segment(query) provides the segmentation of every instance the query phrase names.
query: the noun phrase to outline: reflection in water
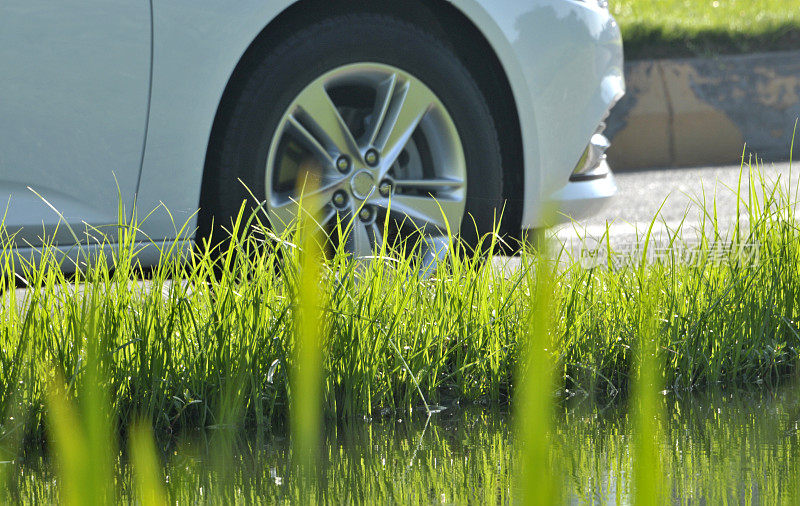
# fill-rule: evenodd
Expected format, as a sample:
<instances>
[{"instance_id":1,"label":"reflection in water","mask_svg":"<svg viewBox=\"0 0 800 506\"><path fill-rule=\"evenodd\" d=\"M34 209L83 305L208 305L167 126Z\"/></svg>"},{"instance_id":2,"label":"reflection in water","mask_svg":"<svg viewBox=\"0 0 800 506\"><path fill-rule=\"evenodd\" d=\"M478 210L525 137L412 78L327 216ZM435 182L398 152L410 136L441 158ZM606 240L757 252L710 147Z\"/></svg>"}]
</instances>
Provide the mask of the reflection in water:
<instances>
[{"instance_id":1,"label":"reflection in water","mask_svg":"<svg viewBox=\"0 0 800 506\"><path fill-rule=\"evenodd\" d=\"M359 502L404 503L511 503L513 496L513 445L508 413L469 407L461 410L450 409L428 418L423 414L407 419L387 419L329 427L323 460L318 467L319 486L301 486L292 477L287 439L276 436L241 440L235 458L216 450L216 440L230 440L213 432L168 447L166 473L172 502L260 502L289 501L341 503ZM798 464L798 419L800 415L800 388L791 388L778 392L717 392L680 400L671 395L663 397L667 413L661 455L671 495L677 503L785 503L800 484ZM596 406L586 401L560 410L553 440L553 462L561 474L566 502L602 504L629 502L631 469L629 418L622 405ZM52 502L55 498L54 480L43 464L30 463L23 473L14 473L20 494L27 499ZM129 477L121 476L122 494L130 494Z\"/></svg>"}]
</instances>

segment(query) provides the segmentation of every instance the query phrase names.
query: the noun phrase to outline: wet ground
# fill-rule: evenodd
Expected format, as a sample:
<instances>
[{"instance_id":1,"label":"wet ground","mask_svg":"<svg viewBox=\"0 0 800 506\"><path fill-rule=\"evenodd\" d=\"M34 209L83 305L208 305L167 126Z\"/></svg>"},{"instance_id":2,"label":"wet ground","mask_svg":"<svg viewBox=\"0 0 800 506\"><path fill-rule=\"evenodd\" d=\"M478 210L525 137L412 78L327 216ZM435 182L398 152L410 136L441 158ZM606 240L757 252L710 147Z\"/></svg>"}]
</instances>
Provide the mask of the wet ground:
<instances>
[{"instance_id":1,"label":"wet ground","mask_svg":"<svg viewBox=\"0 0 800 506\"><path fill-rule=\"evenodd\" d=\"M312 483L293 475L287 440L279 436L264 435L235 440L238 451L225 450L232 440L221 431L211 431L168 442L165 450L167 487L173 503L223 502L284 502L402 504L510 504L517 491L514 466L516 451L511 420L507 411L475 407L453 407L427 418L424 413L387 416L373 420L356 420L328 426ZM774 389L763 386L754 390L718 391L681 397L673 393L662 396L658 454L663 488L673 504L789 504L800 495L800 432L800 389L792 386ZM631 424L626 403L619 399L603 402L576 397L557 408L549 469L556 477L564 504L630 504L635 466L631 445ZM23 497L45 500L55 499L52 473L32 468L18 474L17 482Z\"/></svg>"}]
</instances>

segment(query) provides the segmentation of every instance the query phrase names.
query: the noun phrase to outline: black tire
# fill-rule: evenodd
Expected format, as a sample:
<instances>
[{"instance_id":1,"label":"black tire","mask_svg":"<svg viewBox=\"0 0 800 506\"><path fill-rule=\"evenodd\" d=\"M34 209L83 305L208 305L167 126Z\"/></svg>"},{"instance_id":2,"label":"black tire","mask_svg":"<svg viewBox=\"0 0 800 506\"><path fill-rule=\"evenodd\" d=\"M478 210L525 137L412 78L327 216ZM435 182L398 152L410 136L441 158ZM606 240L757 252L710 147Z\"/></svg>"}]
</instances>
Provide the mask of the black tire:
<instances>
[{"instance_id":1,"label":"black tire","mask_svg":"<svg viewBox=\"0 0 800 506\"><path fill-rule=\"evenodd\" d=\"M421 80L435 93L447 109L461 137L467 165L466 209L460 233L466 244L475 246L481 236L492 231L503 207L503 179L500 146L494 122L485 98L466 68L449 48L437 38L415 26L390 16L371 14L350 14L332 18L304 28L265 55L249 72L235 99L235 104L218 127L221 137L207 160L200 219L200 234L210 233L212 220L219 227L227 227L238 213L243 201L254 201L244 184L259 201L265 198L264 172L271 140L286 109L305 86L326 72L344 65L361 62L382 63L400 68Z\"/></svg>"}]
</instances>

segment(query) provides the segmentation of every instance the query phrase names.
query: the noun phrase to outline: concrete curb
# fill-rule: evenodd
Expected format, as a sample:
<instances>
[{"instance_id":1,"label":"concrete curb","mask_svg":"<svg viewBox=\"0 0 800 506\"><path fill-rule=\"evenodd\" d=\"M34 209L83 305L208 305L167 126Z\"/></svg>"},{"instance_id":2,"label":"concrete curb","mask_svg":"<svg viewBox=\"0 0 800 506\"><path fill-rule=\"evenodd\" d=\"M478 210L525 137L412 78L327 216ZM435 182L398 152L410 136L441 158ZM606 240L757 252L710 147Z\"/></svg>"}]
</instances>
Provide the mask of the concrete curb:
<instances>
[{"instance_id":1,"label":"concrete curb","mask_svg":"<svg viewBox=\"0 0 800 506\"><path fill-rule=\"evenodd\" d=\"M795 122L800 116L800 51L701 58L633 61L626 64L627 95L615 108L608 120L607 136L613 141L608 156L613 169L739 163L745 143L748 152L767 160L783 160L788 159ZM800 153L800 131L799 133L795 154Z\"/></svg>"}]
</instances>

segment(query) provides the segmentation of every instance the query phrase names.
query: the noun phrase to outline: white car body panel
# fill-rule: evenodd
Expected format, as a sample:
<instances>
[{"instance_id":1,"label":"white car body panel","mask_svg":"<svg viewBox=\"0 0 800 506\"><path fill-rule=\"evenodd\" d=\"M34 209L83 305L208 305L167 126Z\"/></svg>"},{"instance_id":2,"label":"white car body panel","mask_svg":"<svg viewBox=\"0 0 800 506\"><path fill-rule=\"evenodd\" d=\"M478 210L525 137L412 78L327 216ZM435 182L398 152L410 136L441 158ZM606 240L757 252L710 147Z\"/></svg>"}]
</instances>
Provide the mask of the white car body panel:
<instances>
[{"instance_id":1,"label":"white car body panel","mask_svg":"<svg viewBox=\"0 0 800 506\"><path fill-rule=\"evenodd\" d=\"M61 216L32 191L39 193L73 225L85 223L96 226L117 222L120 197L123 205L130 209L137 186L145 136L150 78L151 24L150 4L145 0L84 0L80 1L24 0L4 0L0 7L0 199L8 232L17 234L17 244L38 245L42 235L52 236ZM56 241L67 242L73 240L69 230L62 223Z\"/></svg>"},{"instance_id":2,"label":"white car body panel","mask_svg":"<svg viewBox=\"0 0 800 506\"><path fill-rule=\"evenodd\" d=\"M494 49L506 73L516 101L523 138L525 173L523 228L542 226L541 203L554 202L578 218L595 208L613 194L613 176L597 181L568 183L570 175L594 131L623 91L621 42L618 28L607 11L594 3L571 0L451 0L453 4L479 28ZM296 2L292 0L238 0L232 3L207 0L173 0L152 3L153 49L150 113L136 204L140 217L161 206L140 226L152 241L174 239L177 229L187 221L192 228L198 204L207 147L220 100L237 63L258 34L284 10ZM138 169L125 164L125 192L130 180L139 176ZM113 0L115 6L135 4L144 7L147 0ZM102 139L119 148L126 132L119 130L116 138ZM138 82L146 72L138 61L131 71ZM136 158L126 148L118 156ZM0 6L0 20L9 7ZM0 164L6 155L0 143ZM107 174L121 165L106 167ZM5 189L0 176L0 197ZM145 117L135 117L143 127ZM116 200L116 194L102 196ZM110 0L92 0L93 4Z\"/></svg>"},{"instance_id":3,"label":"white car body panel","mask_svg":"<svg viewBox=\"0 0 800 506\"><path fill-rule=\"evenodd\" d=\"M189 219L193 225L200 198L201 183L208 143L218 106L230 77L248 47L269 22L294 2L287 0L238 0L234 2L222 2L211 0L172 0L154 4L154 76L148 137L137 204L141 215L159 207L141 227L151 238L173 238L176 230Z\"/></svg>"}]
</instances>

